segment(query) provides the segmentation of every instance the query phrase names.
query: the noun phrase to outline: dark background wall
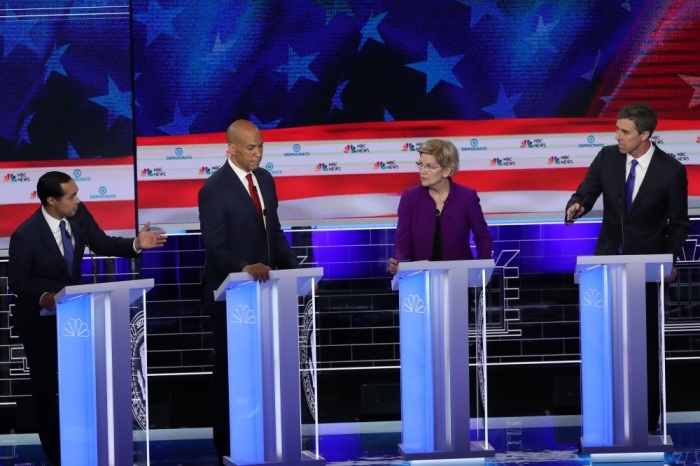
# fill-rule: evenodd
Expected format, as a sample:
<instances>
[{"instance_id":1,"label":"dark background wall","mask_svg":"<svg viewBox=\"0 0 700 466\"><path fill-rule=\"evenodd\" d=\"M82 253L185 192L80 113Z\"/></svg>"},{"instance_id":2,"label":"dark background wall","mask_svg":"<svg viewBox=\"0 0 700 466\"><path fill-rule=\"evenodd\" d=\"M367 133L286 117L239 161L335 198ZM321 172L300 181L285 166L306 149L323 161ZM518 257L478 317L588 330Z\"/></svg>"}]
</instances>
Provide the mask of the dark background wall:
<instances>
[{"instance_id":1,"label":"dark background wall","mask_svg":"<svg viewBox=\"0 0 700 466\"><path fill-rule=\"evenodd\" d=\"M487 302L489 413L497 417L580 413L580 349L578 318L578 289L573 279L574 252L592 249L597 223L570 228L558 225L492 226L496 267L490 282ZM340 229L295 229L287 232L292 245L308 266L324 266L325 275L320 284L317 302L318 383L320 422L343 422L400 419L399 370L398 294L392 290L386 263L393 247L393 227ZM100 281L133 277L154 278L156 287L148 293L147 324L150 424L155 428L209 425L208 399L212 357L210 328L199 307L199 283L203 260L200 234L171 235L165 250L145 251L141 261L98 258L97 264ZM694 221L686 260L679 262L679 278L669 286L666 311L668 410L673 411L700 411L699 383L693 375L700 365L700 347L697 330L700 325L700 269L695 244L700 234L700 223ZM0 263L1 302L0 313L0 339L2 343L0 385L3 431L29 431L33 428L22 349L8 326L12 300L7 290L4 261ZM569 272L542 271L538 262L549 261L571 264ZM92 280L92 262L86 258L83 265L86 280ZM572 232L570 237L552 240L557 229ZM303 305L300 301L300 332L304 325ZM473 336L470 342L471 362L475 363ZM563 252L558 255L541 250L553 247ZM554 246L558 240L572 247ZM472 409L477 409L472 389Z\"/></svg>"}]
</instances>

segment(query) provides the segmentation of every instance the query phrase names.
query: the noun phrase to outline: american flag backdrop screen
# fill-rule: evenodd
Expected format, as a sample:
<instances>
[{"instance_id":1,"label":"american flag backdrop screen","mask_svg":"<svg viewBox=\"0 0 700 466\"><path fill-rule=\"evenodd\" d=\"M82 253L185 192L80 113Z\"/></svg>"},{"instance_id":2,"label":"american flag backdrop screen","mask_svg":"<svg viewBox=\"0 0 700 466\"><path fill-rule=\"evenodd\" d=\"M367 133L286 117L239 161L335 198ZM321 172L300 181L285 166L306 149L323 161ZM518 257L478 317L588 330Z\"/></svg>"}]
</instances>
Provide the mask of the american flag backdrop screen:
<instances>
[{"instance_id":1,"label":"american flag backdrop screen","mask_svg":"<svg viewBox=\"0 0 700 466\"><path fill-rule=\"evenodd\" d=\"M248 118L262 128L266 144L263 165L275 175L280 199L280 216L289 225L357 220L386 221L394 216L401 191L418 183L414 165L421 142L432 137L450 138L460 150L461 166L455 180L476 188L489 218L514 216L536 220L560 217L565 203L601 146L614 143L615 115L628 102L649 102L661 117L654 142L688 167L691 209L700 209L700 61L700 8L691 0L562 2L556 1L436 0L428 2L355 1L351 0L197 2L193 0L58 1L6 3L0 23L3 52L0 82L5 92L0 104L0 168L3 172L0 237L6 237L38 204L34 191L37 177L48 168L69 171L78 181L83 199L109 231L127 231L148 220L167 228L197 228L196 192L208 175L225 161L225 129L233 119Z\"/></svg>"}]
</instances>

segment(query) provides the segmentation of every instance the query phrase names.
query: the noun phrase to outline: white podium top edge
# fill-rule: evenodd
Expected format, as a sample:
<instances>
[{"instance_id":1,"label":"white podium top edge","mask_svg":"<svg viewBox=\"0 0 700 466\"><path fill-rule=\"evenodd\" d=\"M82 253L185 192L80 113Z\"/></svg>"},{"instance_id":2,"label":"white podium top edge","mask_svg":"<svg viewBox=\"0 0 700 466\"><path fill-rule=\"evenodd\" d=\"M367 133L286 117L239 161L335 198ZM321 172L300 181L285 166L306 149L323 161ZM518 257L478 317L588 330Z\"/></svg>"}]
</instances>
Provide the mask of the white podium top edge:
<instances>
[{"instance_id":1,"label":"white podium top edge","mask_svg":"<svg viewBox=\"0 0 700 466\"><path fill-rule=\"evenodd\" d=\"M278 270L274 270L270 271L270 280L291 279L297 279L297 291L298 295L303 295L311 289L309 283L312 278L319 280L323 277L323 267L315 267L313 268L305 268ZM226 298L226 291L233 288L249 283L254 281L251 275L245 272L238 272L236 273L231 273L224 279L219 287L214 292L214 300L223 302Z\"/></svg>"},{"instance_id":2,"label":"white podium top edge","mask_svg":"<svg viewBox=\"0 0 700 466\"><path fill-rule=\"evenodd\" d=\"M578 283L578 276L587 271L602 266L641 266L645 267L645 282L656 282L660 278L658 274L660 266L663 266L665 275L670 274L673 263L673 254L628 255L621 255L581 256L577 257L576 268L575 282Z\"/></svg>"},{"instance_id":3,"label":"white podium top edge","mask_svg":"<svg viewBox=\"0 0 700 466\"><path fill-rule=\"evenodd\" d=\"M131 291L134 290L140 292L144 290L147 291L154 287L154 278L145 279L121 281L99 283L93 284L87 284L68 286L64 288L55 295L55 301L58 303L68 301L84 295L91 294L127 290Z\"/></svg>"},{"instance_id":4,"label":"white podium top edge","mask_svg":"<svg viewBox=\"0 0 700 466\"><path fill-rule=\"evenodd\" d=\"M468 281L470 285L480 279L480 275L482 271L486 271L486 280L488 281L495 266L494 259L481 259L477 260L434 261L416 261L400 262L398 271L392 280L392 290L398 290L400 281L407 276L411 276L418 272L429 271L438 271L465 270L468 275Z\"/></svg>"}]
</instances>

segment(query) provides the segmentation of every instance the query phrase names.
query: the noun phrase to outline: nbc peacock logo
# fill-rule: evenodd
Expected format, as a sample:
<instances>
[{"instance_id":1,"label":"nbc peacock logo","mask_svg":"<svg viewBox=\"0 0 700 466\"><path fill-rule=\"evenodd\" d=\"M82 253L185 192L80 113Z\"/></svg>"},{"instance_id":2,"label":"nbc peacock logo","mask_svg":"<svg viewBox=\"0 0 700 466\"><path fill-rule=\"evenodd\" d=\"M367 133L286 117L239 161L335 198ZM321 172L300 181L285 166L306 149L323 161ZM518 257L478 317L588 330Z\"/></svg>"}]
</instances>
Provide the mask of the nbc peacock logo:
<instances>
[{"instance_id":1,"label":"nbc peacock logo","mask_svg":"<svg viewBox=\"0 0 700 466\"><path fill-rule=\"evenodd\" d=\"M166 173L163 169L159 167L160 168L145 168L141 170L140 175L142 177L165 177Z\"/></svg>"},{"instance_id":2,"label":"nbc peacock logo","mask_svg":"<svg viewBox=\"0 0 700 466\"><path fill-rule=\"evenodd\" d=\"M14 183L23 182L27 182L31 181L30 178L26 172L19 172L17 173L8 173L3 177L3 181L6 182Z\"/></svg>"}]
</instances>

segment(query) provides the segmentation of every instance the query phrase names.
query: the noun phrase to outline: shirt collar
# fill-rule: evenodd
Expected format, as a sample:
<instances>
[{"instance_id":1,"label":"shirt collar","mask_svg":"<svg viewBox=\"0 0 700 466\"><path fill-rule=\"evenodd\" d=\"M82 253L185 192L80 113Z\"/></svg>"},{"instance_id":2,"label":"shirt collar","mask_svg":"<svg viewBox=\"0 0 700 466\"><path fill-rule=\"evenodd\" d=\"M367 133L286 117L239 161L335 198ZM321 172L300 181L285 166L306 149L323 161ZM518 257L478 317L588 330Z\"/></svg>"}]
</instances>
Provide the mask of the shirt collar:
<instances>
[{"instance_id":1,"label":"shirt collar","mask_svg":"<svg viewBox=\"0 0 700 466\"><path fill-rule=\"evenodd\" d=\"M226 158L229 165L242 182L245 181L247 174L253 172L248 172L240 168L233 163L230 158Z\"/></svg>"},{"instance_id":2,"label":"shirt collar","mask_svg":"<svg viewBox=\"0 0 700 466\"><path fill-rule=\"evenodd\" d=\"M654 144L650 144L650 146L646 152L641 156L636 159L642 168L646 170L650 162L652 157L655 150ZM628 167L634 158L631 154L627 154L626 159L626 163Z\"/></svg>"},{"instance_id":3,"label":"shirt collar","mask_svg":"<svg viewBox=\"0 0 700 466\"><path fill-rule=\"evenodd\" d=\"M55 218L48 214L43 205L42 204L41 210L44 217L49 226L51 231L58 231L60 227L60 220ZM68 230L70 233L70 225L68 221L66 221Z\"/></svg>"}]
</instances>

